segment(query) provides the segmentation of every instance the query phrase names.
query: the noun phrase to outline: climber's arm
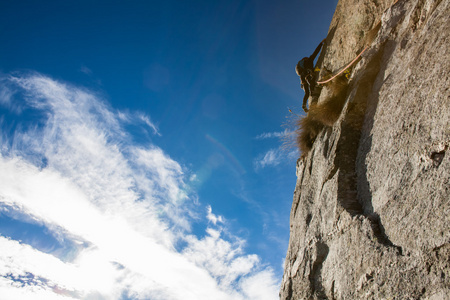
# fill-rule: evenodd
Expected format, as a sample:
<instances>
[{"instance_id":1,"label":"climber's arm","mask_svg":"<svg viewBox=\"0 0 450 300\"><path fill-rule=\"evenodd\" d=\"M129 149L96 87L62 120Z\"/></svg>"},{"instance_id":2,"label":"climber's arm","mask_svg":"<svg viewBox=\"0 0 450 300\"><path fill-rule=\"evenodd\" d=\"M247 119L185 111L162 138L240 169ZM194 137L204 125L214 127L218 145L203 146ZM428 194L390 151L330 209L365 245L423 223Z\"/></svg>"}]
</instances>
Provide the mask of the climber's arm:
<instances>
[{"instance_id":1,"label":"climber's arm","mask_svg":"<svg viewBox=\"0 0 450 300\"><path fill-rule=\"evenodd\" d=\"M317 47L314 52L310 57L309 59L312 60L314 60L320 51L325 40L325 38Z\"/></svg>"}]
</instances>

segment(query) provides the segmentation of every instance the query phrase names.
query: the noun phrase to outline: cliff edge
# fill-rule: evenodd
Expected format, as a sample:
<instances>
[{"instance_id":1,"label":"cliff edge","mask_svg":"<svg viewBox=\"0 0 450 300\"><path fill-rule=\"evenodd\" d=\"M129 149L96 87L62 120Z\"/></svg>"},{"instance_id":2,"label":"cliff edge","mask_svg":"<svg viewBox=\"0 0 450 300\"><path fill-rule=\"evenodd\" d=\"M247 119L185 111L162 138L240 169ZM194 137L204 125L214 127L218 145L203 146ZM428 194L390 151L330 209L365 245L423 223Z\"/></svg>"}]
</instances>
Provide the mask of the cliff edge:
<instances>
[{"instance_id":1,"label":"cliff edge","mask_svg":"<svg viewBox=\"0 0 450 300\"><path fill-rule=\"evenodd\" d=\"M315 138L311 148L297 164L297 181L290 218L290 239L280 293L280 299L450 299L450 54L450 0L340 0L331 23L326 45L319 59L323 77L327 69L333 73L356 57L364 48L368 47L350 73L342 111L334 124L322 128ZM317 99L319 106L330 93L325 85Z\"/></svg>"}]
</instances>

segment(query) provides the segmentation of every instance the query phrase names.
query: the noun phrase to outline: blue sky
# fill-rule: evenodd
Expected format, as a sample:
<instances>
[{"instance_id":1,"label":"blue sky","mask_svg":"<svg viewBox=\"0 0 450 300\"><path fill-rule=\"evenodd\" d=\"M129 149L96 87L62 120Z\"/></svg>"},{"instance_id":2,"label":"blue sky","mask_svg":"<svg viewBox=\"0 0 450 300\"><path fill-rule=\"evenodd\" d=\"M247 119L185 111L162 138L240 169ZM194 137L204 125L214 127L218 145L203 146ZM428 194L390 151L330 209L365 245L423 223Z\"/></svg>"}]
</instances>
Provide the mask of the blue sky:
<instances>
[{"instance_id":1,"label":"blue sky","mask_svg":"<svg viewBox=\"0 0 450 300\"><path fill-rule=\"evenodd\" d=\"M12 299L69 299L277 299L289 237L289 216L295 182L296 149L283 149L280 138L287 128L282 126L290 119L288 107L300 114L303 93L294 69L299 59L310 54L326 35L337 1L168 1L1 1L0 6L0 101L0 293Z\"/></svg>"}]
</instances>

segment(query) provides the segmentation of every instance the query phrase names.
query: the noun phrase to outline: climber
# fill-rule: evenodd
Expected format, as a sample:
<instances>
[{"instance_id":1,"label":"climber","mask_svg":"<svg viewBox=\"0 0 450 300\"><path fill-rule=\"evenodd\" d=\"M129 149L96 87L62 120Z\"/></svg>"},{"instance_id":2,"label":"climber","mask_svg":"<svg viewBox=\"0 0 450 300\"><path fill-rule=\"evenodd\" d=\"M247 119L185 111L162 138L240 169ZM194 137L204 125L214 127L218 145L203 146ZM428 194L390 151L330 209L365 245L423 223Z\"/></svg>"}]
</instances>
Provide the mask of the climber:
<instances>
[{"instance_id":1,"label":"climber","mask_svg":"<svg viewBox=\"0 0 450 300\"><path fill-rule=\"evenodd\" d=\"M317 55L320 51L325 40L324 38L317 47L314 52L310 57L305 57L301 59L298 63L296 67L296 73L300 76L301 82L301 87L305 90L305 95L303 99L303 103L302 107L305 112L308 113L307 105L307 101L310 95L314 89L316 84L314 76L314 61Z\"/></svg>"}]
</instances>

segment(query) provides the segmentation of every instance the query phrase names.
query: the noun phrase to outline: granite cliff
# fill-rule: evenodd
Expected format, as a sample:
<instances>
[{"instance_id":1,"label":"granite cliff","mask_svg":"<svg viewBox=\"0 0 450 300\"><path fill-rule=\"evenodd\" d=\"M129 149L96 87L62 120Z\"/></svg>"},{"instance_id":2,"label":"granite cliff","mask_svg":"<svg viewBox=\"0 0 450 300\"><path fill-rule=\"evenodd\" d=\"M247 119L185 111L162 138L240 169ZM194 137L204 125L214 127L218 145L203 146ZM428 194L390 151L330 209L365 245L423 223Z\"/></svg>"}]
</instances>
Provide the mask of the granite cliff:
<instances>
[{"instance_id":1,"label":"granite cliff","mask_svg":"<svg viewBox=\"0 0 450 300\"><path fill-rule=\"evenodd\" d=\"M290 239L280 293L280 299L450 299L450 54L450 0L339 0L319 62L322 78L327 70L334 73L356 57L367 45L368 47L349 74L342 110L333 124L325 126L318 132L310 149L297 163L297 180L290 217ZM317 100L319 105L329 97L330 90L324 86Z\"/></svg>"}]
</instances>

